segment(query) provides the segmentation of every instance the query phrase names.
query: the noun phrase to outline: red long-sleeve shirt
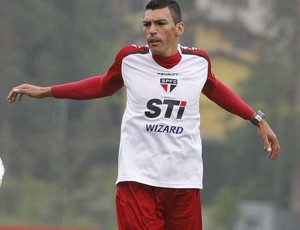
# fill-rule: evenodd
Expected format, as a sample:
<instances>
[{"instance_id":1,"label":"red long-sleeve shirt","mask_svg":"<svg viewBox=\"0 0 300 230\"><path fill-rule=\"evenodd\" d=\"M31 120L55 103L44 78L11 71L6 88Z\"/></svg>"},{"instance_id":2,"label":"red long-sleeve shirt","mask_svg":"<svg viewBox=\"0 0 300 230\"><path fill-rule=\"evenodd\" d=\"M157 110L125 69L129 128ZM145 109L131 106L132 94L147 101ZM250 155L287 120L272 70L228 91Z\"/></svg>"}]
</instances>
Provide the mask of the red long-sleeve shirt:
<instances>
[{"instance_id":1,"label":"red long-sleeve shirt","mask_svg":"<svg viewBox=\"0 0 300 230\"><path fill-rule=\"evenodd\" d=\"M51 92L54 97L59 98L82 100L98 98L112 95L117 91L124 86L121 72L122 58L132 51L132 45L127 47L123 48L117 56L113 64L105 74L88 78L75 82L51 86ZM254 110L230 89L226 86L212 74L210 60L206 53L201 51L203 56L209 61L207 80L203 88L202 93L208 97L211 100L227 111L237 115L244 119L250 119L254 114ZM169 69L175 66L181 59L181 56L178 52L177 54L166 58L153 55L154 60L162 66ZM143 49L147 49L144 46Z\"/></svg>"}]
</instances>

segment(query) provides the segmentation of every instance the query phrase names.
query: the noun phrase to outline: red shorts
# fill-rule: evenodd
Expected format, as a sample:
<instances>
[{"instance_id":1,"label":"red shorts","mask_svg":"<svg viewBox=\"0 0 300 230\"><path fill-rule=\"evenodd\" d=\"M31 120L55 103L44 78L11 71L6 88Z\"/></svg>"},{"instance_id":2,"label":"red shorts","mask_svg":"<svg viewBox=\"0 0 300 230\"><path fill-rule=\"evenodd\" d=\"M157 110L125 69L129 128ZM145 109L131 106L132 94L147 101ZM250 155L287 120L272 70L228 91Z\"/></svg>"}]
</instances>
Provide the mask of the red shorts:
<instances>
[{"instance_id":1,"label":"red shorts","mask_svg":"<svg viewBox=\"0 0 300 230\"><path fill-rule=\"evenodd\" d=\"M200 197L200 189L182 189L162 188L150 186L134 182L122 182L117 185L116 206L119 230L202 230L201 206Z\"/></svg>"}]
</instances>

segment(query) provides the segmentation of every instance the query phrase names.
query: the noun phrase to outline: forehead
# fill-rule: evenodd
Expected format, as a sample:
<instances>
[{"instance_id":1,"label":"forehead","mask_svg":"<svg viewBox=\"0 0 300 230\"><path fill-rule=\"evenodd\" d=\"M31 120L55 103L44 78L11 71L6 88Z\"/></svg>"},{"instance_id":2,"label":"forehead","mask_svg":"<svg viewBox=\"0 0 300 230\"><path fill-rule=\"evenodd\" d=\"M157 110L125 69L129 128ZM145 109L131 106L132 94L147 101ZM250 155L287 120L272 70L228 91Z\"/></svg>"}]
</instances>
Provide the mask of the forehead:
<instances>
[{"instance_id":1,"label":"forehead","mask_svg":"<svg viewBox=\"0 0 300 230\"><path fill-rule=\"evenodd\" d=\"M146 10L144 16L144 21L149 21L166 20L173 20L171 13L168 7L165 8L152 10Z\"/></svg>"}]
</instances>

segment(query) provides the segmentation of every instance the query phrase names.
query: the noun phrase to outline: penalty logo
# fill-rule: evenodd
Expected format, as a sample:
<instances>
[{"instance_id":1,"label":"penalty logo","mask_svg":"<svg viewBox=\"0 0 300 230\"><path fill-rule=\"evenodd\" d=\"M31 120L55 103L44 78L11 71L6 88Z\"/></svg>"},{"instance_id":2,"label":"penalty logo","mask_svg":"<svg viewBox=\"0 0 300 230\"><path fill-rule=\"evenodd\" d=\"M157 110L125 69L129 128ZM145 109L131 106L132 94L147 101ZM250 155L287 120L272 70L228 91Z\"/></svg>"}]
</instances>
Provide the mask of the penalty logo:
<instances>
[{"instance_id":1,"label":"penalty logo","mask_svg":"<svg viewBox=\"0 0 300 230\"><path fill-rule=\"evenodd\" d=\"M161 78L160 81L160 83L163 89L168 93L172 92L174 90L178 83L178 80L177 79Z\"/></svg>"}]
</instances>

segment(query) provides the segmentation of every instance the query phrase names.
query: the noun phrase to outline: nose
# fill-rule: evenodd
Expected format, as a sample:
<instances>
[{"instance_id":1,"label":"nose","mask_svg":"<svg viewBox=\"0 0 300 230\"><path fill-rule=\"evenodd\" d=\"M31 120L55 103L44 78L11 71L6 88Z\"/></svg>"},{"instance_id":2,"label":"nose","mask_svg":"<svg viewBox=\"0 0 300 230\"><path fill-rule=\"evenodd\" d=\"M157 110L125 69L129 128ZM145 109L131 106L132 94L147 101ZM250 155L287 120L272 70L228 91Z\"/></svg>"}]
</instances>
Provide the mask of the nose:
<instances>
[{"instance_id":1,"label":"nose","mask_svg":"<svg viewBox=\"0 0 300 230\"><path fill-rule=\"evenodd\" d=\"M154 35L158 33L157 32L155 24L154 23L152 24L151 25L149 29L149 33L150 35Z\"/></svg>"}]
</instances>

